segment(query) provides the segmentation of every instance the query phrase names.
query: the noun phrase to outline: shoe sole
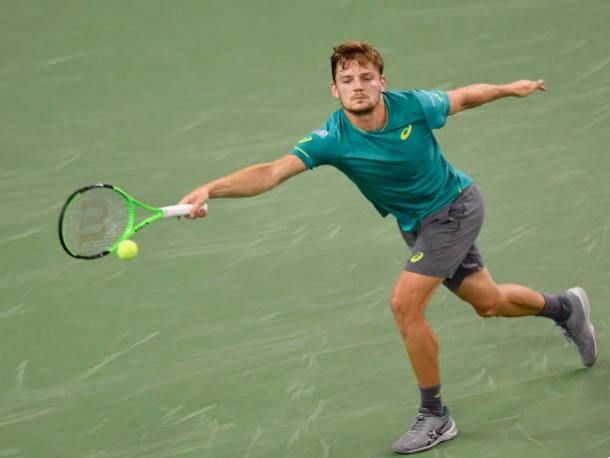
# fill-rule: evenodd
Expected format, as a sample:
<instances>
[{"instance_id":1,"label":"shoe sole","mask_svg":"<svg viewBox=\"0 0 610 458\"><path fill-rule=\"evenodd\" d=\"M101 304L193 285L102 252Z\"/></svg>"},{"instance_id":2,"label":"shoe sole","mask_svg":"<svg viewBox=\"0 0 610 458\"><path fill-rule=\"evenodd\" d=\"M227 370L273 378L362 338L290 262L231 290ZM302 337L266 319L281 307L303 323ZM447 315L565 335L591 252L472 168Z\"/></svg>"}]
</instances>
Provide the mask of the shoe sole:
<instances>
[{"instance_id":1,"label":"shoe sole","mask_svg":"<svg viewBox=\"0 0 610 458\"><path fill-rule=\"evenodd\" d=\"M583 365L586 367L591 367L595 362L597 358L597 349L595 331L593 326L590 320L590 307L588 297L584 289L579 287L575 287L568 290L567 292L573 294L578 297L579 301L582 306L584 312L585 320L586 324L590 331L593 336L594 356L592 361L588 364L583 361Z\"/></svg>"},{"instance_id":2,"label":"shoe sole","mask_svg":"<svg viewBox=\"0 0 610 458\"><path fill-rule=\"evenodd\" d=\"M427 446L405 452L400 452L394 451L394 453L399 454L411 454L427 450L436 446L443 442L447 441L457 436L458 432L456 424L452 418L452 426L446 432L439 436L437 440L431 444L427 445Z\"/></svg>"}]
</instances>

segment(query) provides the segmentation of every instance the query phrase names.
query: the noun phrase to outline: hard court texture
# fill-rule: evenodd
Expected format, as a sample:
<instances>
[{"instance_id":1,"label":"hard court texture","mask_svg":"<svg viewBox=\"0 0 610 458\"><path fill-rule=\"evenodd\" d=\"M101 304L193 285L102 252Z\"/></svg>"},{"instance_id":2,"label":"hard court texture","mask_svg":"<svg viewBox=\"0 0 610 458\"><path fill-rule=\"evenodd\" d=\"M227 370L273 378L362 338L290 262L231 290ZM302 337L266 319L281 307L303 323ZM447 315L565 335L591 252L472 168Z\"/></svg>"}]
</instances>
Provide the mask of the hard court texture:
<instances>
[{"instance_id":1,"label":"hard court texture","mask_svg":"<svg viewBox=\"0 0 610 458\"><path fill-rule=\"evenodd\" d=\"M422 457L606 457L610 455L609 271L610 267L610 107L609 2L604 0L424 1L179 1L82 2L59 0L51 2L0 2L0 390L0 457L182 457L299 458L390 457L390 443L402 433L418 405L418 390L389 307L390 291L409 254L392 219L382 220L348 180L330 167L304 173L269 194L248 200L212 200L206 221L156 223L135 236L141 254L129 264L112 257L97 261L75 261L61 251L56 234L57 217L64 199L76 188L92 182L110 182L152 205L172 205L195 186L244 166L281 157L304 135L320 126L337 105L328 90L331 46L352 37L370 41L383 51L390 88L453 88L472 83L545 78L549 91L524 100L505 100L453 117L437 136L449 160L475 178L487 201L487 219L480 240L489 267L498 282L516 282L553 293L578 284L588 290L599 341L599 359L594 369L582 369L575 348L567 344L551 321L540 318L484 320L447 291L438 292L426 312L440 342L444 394L461 434Z\"/></svg>"}]
</instances>

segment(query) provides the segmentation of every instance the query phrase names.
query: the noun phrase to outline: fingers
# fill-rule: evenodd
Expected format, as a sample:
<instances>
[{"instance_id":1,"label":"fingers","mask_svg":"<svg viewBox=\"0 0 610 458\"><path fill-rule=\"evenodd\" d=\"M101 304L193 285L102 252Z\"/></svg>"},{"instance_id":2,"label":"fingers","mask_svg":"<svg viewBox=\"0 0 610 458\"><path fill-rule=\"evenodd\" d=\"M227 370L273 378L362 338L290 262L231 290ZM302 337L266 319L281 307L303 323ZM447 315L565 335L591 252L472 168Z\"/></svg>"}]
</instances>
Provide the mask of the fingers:
<instances>
[{"instance_id":1,"label":"fingers","mask_svg":"<svg viewBox=\"0 0 610 458\"><path fill-rule=\"evenodd\" d=\"M207 203L208 197L207 193L196 193L184 203L192 204L192 208L187 218L191 219L200 218L207 216Z\"/></svg>"},{"instance_id":2,"label":"fingers","mask_svg":"<svg viewBox=\"0 0 610 458\"><path fill-rule=\"evenodd\" d=\"M189 215L189 219L194 219L198 217L201 217L206 216L201 213L201 208L204 202L204 201L203 197L199 196L198 196L191 202L190 202L193 206Z\"/></svg>"},{"instance_id":3,"label":"fingers","mask_svg":"<svg viewBox=\"0 0 610 458\"><path fill-rule=\"evenodd\" d=\"M193 204L193 208L191 212L191 218L202 218L206 216L207 216L207 206L204 205L205 203L203 199L199 199Z\"/></svg>"},{"instance_id":4,"label":"fingers","mask_svg":"<svg viewBox=\"0 0 610 458\"><path fill-rule=\"evenodd\" d=\"M546 91L546 87L545 83L543 79L537 80L521 80L513 82L514 95L518 97L526 97L530 95L537 90Z\"/></svg>"},{"instance_id":5,"label":"fingers","mask_svg":"<svg viewBox=\"0 0 610 458\"><path fill-rule=\"evenodd\" d=\"M206 203L208 198L206 193L202 193L194 191L182 198L179 202L179 204L184 204L191 205L192 208L189 214L185 216L187 219L191 219L202 218L207 216L207 207ZM177 217L179 219L181 218Z\"/></svg>"},{"instance_id":6,"label":"fingers","mask_svg":"<svg viewBox=\"0 0 610 458\"><path fill-rule=\"evenodd\" d=\"M201 218L207 216L207 208L205 208L202 206L201 205L199 209L197 212L197 216Z\"/></svg>"},{"instance_id":7,"label":"fingers","mask_svg":"<svg viewBox=\"0 0 610 458\"><path fill-rule=\"evenodd\" d=\"M536 88L539 90L546 91L546 87L545 83L543 79L539 79L536 83Z\"/></svg>"},{"instance_id":8,"label":"fingers","mask_svg":"<svg viewBox=\"0 0 610 458\"><path fill-rule=\"evenodd\" d=\"M527 95L531 94L532 93L537 90L545 91L546 89L545 83L543 79L539 79L535 81L527 81Z\"/></svg>"},{"instance_id":9,"label":"fingers","mask_svg":"<svg viewBox=\"0 0 610 458\"><path fill-rule=\"evenodd\" d=\"M178 202L178 205L189 204L190 204L191 196L190 194L189 194L184 197ZM181 218L181 216L177 216L176 219L179 221Z\"/></svg>"}]
</instances>

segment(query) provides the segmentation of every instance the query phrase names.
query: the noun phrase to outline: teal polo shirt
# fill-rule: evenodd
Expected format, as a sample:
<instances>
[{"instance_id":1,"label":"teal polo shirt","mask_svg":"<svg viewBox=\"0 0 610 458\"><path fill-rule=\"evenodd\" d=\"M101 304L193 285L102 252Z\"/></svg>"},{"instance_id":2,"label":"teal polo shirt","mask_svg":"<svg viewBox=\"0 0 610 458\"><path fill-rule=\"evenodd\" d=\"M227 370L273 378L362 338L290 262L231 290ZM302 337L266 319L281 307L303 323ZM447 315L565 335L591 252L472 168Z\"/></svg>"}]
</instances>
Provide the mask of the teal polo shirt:
<instances>
[{"instance_id":1,"label":"teal polo shirt","mask_svg":"<svg viewBox=\"0 0 610 458\"><path fill-rule=\"evenodd\" d=\"M322 128L310 133L295 145L291 153L299 157L310 170L321 165L331 165L343 172L375 207L382 216L394 215L403 231L415 232L424 218L456 199L461 192L472 183L472 179L447 162L433 134L433 129L439 129L445 125L450 109L450 102L446 92L414 90L410 91L385 91L383 95L387 110L388 117L385 127L376 131L364 131L353 126L342 108L330 116Z\"/></svg>"}]
</instances>

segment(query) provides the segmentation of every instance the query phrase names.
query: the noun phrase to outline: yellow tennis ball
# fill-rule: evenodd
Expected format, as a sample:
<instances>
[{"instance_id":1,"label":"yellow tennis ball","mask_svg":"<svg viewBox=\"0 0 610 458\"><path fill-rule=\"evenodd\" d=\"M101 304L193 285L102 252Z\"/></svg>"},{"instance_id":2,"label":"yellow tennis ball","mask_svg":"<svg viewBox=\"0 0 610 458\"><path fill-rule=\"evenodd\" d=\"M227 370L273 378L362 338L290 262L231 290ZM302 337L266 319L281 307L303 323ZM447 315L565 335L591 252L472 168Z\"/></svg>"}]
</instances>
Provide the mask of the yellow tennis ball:
<instances>
[{"instance_id":1,"label":"yellow tennis ball","mask_svg":"<svg viewBox=\"0 0 610 458\"><path fill-rule=\"evenodd\" d=\"M122 260L128 261L136 257L138 253L138 245L134 241L130 240L124 240L119 243L116 253L118 257Z\"/></svg>"}]
</instances>

